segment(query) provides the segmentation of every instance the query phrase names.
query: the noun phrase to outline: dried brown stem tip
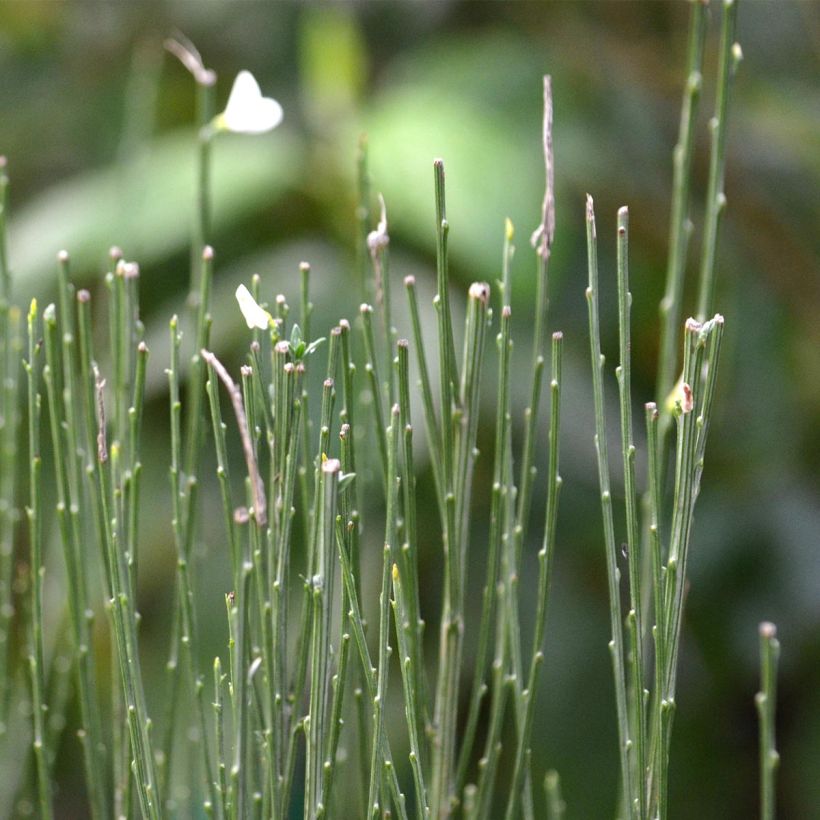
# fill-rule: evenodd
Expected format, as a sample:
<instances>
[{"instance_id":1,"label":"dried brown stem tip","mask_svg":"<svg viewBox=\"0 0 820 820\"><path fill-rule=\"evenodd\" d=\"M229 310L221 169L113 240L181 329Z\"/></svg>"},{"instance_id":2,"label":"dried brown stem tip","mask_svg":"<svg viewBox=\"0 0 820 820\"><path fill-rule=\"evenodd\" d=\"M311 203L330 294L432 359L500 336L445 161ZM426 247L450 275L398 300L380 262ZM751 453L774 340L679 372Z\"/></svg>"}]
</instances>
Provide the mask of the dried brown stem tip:
<instances>
[{"instance_id":1,"label":"dried brown stem tip","mask_svg":"<svg viewBox=\"0 0 820 820\"><path fill-rule=\"evenodd\" d=\"M93 370L97 403L97 413L98 431L97 440L98 460L100 464L105 464L108 459L105 428L106 428L104 396L105 380L101 375L98 366L94 363Z\"/></svg>"},{"instance_id":2,"label":"dried brown stem tip","mask_svg":"<svg viewBox=\"0 0 820 820\"><path fill-rule=\"evenodd\" d=\"M544 258L548 257L552 246L555 228L554 169L552 130L553 124L553 104L550 74L543 77L543 102L544 106L542 138L546 180L544 197L542 207L542 218L541 223L531 237L531 242L538 254Z\"/></svg>"},{"instance_id":3,"label":"dried brown stem tip","mask_svg":"<svg viewBox=\"0 0 820 820\"><path fill-rule=\"evenodd\" d=\"M216 73L205 67L200 54L192 42L179 33L176 38L167 38L164 44L166 50L177 58L180 62L192 75L197 83L204 86L213 86L216 81Z\"/></svg>"},{"instance_id":4,"label":"dried brown stem tip","mask_svg":"<svg viewBox=\"0 0 820 820\"><path fill-rule=\"evenodd\" d=\"M213 353L203 348L200 352L204 361L213 368L226 388L230 397L236 417L254 498L254 516L257 523L260 527L267 525L265 491L258 469L252 441L249 430L241 392L223 365Z\"/></svg>"}]
</instances>

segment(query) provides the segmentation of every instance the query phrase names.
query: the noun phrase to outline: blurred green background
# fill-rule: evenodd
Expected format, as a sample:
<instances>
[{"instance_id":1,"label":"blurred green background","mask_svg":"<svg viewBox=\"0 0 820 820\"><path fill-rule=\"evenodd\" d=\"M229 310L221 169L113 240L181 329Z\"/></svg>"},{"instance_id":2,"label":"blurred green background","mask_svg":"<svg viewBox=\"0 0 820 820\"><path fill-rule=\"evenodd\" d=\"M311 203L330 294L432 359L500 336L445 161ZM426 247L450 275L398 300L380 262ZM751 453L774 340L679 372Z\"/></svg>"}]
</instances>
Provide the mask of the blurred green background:
<instances>
[{"instance_id":1,"label":"blurred green background","mask_svg":"<svg viewBox=\"0 0 820 820\"><path fill-rule=\"evenodd\" d=\"M462 293L472 280L498 278L505 216L517 225L513 307L519 367L527 363L535 264L527 238L538 222L544 183L540 147L542 73L552 73L554 93L557 231L552 263L550 327L565 331L567 386L562 460L564 481L546 659L534 736L536 783L550 766L560 770L570 819L612 816L617 768L604 557L593 450L585 290L584 192L595 196L601 261L604 348L614 363L617 349L614 273L616 207L631 206L634 399L651 399L657 352L657 306L663 290L671 181L671 154L677 131L689 10L686 3L398 2L394 3L182 2L98 3L4 2L0 7L0 150L10 160L11 256L18 304L53 294L56 251L68 248L77 280L99 291L110 244L141 263L143 307L152 359L141 592L144 649L151 670L158 671L165 655L174 563L168 497L164 381L167 320L185 301L194 210L193 84L189 75L162 48L163 39L178 30L193 41L217 76L220 107L238 70L248 68L285 109L284 125L264 137L220 137L214 150L215 346L234 367L246 336L231 294L237 284L260 272L266 299L282 291L297 305L297 262L312 262L317 331L356 311L354 263L355 149L359 133L369 134L373 191L382 191L388 204L397 324L407 328L400 277L413 272L428 295L432 289L434 237L431 160L446 160L453 278ZM731 104L726 185L728 205L718 258L717 307L728 321L717 407L695 528L670 785L673 817L746 818L757 815L757 623L776 622L782 646L778 731L782 763L778 787L782 818L820 817L820 322L818 243L820 5L746 0L740 4L737 35L744 53ZM698 249L706 180L719 12L710 28L693 182L694 246ZM207 528L196 576L203 601L219 600L229 581L226 558ZM68 737L59 756L60 817L83 817L74 740ZM202 605L209 657L223 652L226 638L221 606ZM428 620L437 606L440 549L431 540L421 570L429 573ZM481 538L475 543L474 589L483 583ZM153 714L161 715L162 690L150 681ZM480 435L484 453L492 449L490 423ZM525 584L525 612L534 590Z\"/></svg>"}]
</instances>

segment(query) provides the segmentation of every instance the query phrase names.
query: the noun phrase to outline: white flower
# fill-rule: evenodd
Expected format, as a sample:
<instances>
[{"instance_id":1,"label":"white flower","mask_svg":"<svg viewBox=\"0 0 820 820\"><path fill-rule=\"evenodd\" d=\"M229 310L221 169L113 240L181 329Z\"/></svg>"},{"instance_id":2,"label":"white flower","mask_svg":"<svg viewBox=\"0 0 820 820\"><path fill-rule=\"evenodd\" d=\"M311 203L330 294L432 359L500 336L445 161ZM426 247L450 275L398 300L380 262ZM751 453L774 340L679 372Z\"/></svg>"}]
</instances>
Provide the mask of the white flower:
<instances>
[{"instance_id":1,"label":"white flower","mask_svg":"<svg viewBox=\"0 0 820 820\"><path fill-rule=\"evenodd\" d=\"M237 289L235 295L241 311L249 328L267 329L273 321L271 315L259 305L245 285L241 284Z\"/></svg>"},{"instance_id":2,"label":"white flower","mask_svg":"<svg viewBox=\"0 0 820 820\"><path fill-rule=\"evenodd\" d=\"M257 81L249 71L243 70L236 77L224 112L214 120L217 128L237 133L256 134L267 132L279 125L283 118L283 109L277 101L268 97L263 97Z\"/></svg>"}]
</instances>

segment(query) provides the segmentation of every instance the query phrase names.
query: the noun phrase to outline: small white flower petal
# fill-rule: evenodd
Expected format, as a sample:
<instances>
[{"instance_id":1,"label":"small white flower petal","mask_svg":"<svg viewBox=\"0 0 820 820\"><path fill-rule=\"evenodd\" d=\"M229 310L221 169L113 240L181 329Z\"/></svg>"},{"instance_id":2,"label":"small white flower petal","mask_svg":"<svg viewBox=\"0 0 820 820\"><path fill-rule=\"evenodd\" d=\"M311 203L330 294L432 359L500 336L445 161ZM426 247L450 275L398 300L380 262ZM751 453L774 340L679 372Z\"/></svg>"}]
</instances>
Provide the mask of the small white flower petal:
<instances>
[{"instance_id":1,"label":"small white flower petal","mask_svg":"<svg viewBox=\"0 0 820 820\"><path fill-rule=\"evenodd\" d=\"M264 330L268 328L271 320L270 314L261 307L256 301L246 286L243 284L237 288L235 295L241 311L247 324L248 328L256 328Z\"/></svg>"},{"instance_id":2,"label":"small white flower petal","mask_svg":"<svg viewBox=\"0 0 820 820\"><path fill-rule=\"evenodd\" d=\"M238 133L253 134L264 133L278 126L283 118L283 109L277 101L268 97L263 97L257 81L249 71L240 71L235 80L225 110L219 119L220 123L228 130Z\"/></svg>"}]
</instances>

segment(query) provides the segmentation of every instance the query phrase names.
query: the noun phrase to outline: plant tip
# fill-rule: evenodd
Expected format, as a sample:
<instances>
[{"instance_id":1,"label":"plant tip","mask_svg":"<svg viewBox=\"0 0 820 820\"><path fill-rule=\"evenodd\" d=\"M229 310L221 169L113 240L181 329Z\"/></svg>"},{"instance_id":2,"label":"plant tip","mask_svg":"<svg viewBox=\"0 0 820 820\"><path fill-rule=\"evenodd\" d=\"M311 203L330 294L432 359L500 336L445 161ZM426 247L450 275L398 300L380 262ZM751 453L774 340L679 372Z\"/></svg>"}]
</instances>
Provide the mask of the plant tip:
<instances>
[{"instance_id":1,"label":"plant tip","mask_svg":"<svg viewBox=\"0 0 820 820\"><path fill-rule=\"evenodd\" d=\"M771 639L776 638L777 632L776 625L768 621L764 621L759 626L759 632L760 636L766 639Z\"/></svg>"},{"instance_id":2,"label":"plant tip","mask_svg":"<svg viewBox=\"0 0 820 820\"><path fill-rule=\"evenodd\" d=\"M411 275L404 276L404 285L407 287L411 287L415 286L415 276Z\"/></svg>"},{"instance_id":3,"label":"plant tip","mask_svg":"<svg viewBox=\"0 0 820 820\"><path fill-rule=\"evenodd\" d=\"M90 301L91 297L90 292L86 289L80 289L77 293L76 297L78 302L82 303L86 303Z\"/></svg>"},{"instance_id":4,"label":"plant tip","mask_svg":"<svg viewBox=\"0 0 820 820\"><path fill-rule=\"evenodd\" d=\"M69 254L67 250L63 249L58 252L57 257L58 262L65 265L69 260Z\"/></svg>"},{"instance_id":5,"label":"plant tip","mask_svg":"<svg viewBox=\"0 0 820 820\"><path fill-rule=\"evenodd\" d=\"M337 459L328 459L325 454L323 454L322 471L327 474L335 474L341 471L341 462Z\"/></svg>"},{"instance_id":6,"label":"plant tip","mask_svg":"<svg viewBox=\"0 0 820 820\"><path fill-rule=\"evenodd\" d=\"M202 257L203 261L212 261L214 256L214 251L211 245L205 245L202 252Z\"/></svg>"},{"instance_id":7,"label":"plant tip","mask_svg":"<svg viewBox=\"0 0 820 820\"><path fill-rule=\"evenodd\" d=\"M487 305L490 297L490 288L488 284L484 282L473 282L469 289L469 294L470 298L477 299L485 305Z\"/></svg>"},{"instance_id":8,"label":"plant tip","mask_svg":"<svg viewBox=\"0 0 820 820\"><path fill-rule=\"evenodd\" d=\"M514 235L514 226L510 218L506 216L505 221L505 236L508 242L512 242Z\"/></svg>"}]
</instances>

